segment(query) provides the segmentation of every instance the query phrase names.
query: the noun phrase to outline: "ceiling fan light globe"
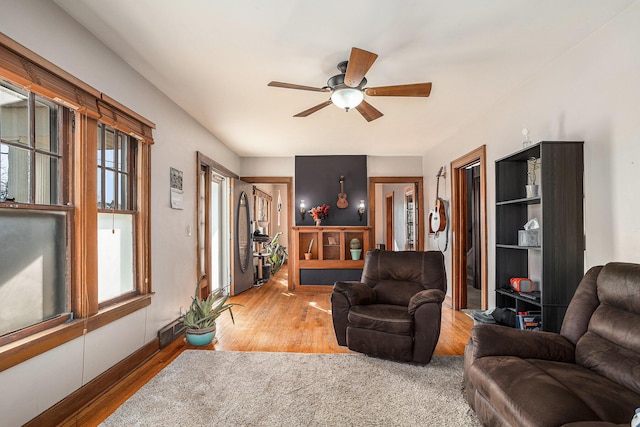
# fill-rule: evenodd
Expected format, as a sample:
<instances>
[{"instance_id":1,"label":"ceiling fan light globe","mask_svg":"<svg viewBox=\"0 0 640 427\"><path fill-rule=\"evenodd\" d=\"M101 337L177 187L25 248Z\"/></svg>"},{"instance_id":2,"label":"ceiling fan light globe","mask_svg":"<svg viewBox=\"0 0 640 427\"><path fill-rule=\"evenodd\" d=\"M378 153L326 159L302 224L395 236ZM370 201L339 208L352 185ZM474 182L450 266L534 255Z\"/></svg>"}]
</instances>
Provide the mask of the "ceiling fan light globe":
<instances>
[{"instance_id":1,"label":"ceiling fan light globe","mask_svg":"<svg viewBox=\"0 0 640 427\"><path fill-rule=\"evenodd\" d=\"M342 109L348 110L357 106L363 101L364 97L362 90L355 88L340 88L334 90L331 96L331 100L333 104Z\"/></svg>"}]
</instances>

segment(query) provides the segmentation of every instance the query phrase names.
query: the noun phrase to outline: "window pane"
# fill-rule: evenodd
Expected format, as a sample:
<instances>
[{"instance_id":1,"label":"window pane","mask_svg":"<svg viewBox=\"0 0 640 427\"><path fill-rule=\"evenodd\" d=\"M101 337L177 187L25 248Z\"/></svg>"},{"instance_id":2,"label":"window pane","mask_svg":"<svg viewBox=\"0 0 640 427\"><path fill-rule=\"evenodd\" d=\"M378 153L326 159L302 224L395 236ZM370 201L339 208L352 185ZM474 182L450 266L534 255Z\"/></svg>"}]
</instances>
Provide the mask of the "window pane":
<instances>
[{"instance_id":1,"label":"window pane","mask_svg":"<svg viewBox=\"0 0 640 427\"><path fill-rule=\"evenodd\" d=\"M128 141L127 143L128 138L126 135L119 133L119 162L118 169L121 171L127 171L128 159Z\"/></svg>"},{"instance_id":2,"label":"window pane","mask_svg":"<svg viewBox=\"0 0 640 427\"><path fill-rule=\"evenodd\" d=\"M134 290L134 278L133 237L133 215L126 214L98 213L98 301L102 302Z\"/></svg>"},{"instance_id":3,"label":"window pane","mask_svg":"<svg viewBox=\"0 0 640 427\"><path fill-rule=\"evenodd\" d=\"M127 204L127 175L120 173L118 175L119 179L118 186L119 186L119 190L118 205L117 209L125 210L129 208Z\"/></svg>"},{"instance_id":4,"label":"window pane","mask_svg":"<svg viewBox=\"0 0 640 427\"><path fill-rule=\"evenodd\" d=\"M9 159L8 155L9 151L9 146L0 143L0 201L5 201L8 196L8 181Z\"/></svg>"},{"instance_id":5,"label":"window pane","mask_svg":"<svg viewBox=\"0 0 640 427\"><path fill-rule=\"evenodd\" d=\"M115 173L109 170L105 170L105 182L104 189L105 187L104 204L104 209L116 209L115 200Z\"/></svg>"},{"instance_id":6,"label":"window pane","mask_svg":"<svg viewBox=\"0 0 640 427\"><path fill-rule=\"evenodd\" d=\"M102 159L103 139L103 134L102 130L104 126L105 125L99 124L98 127L98 132L97 145L98 143L97 150L97 164L101 166L102 164Z\"/></svg>"},{"instance_id":7,"label":"window pane","mask_svg":"<svg viewBox=\"0 0 640 427\"><path fill-rule=\"evenodd\" d=\"M0 335L29 326L68 311L66 306L67 294L65 276L66 242L66 214L37 211L13 211L0 210L0 275Z\"/></svg>"},{"instance_id":8,"label":"window pane","mask_svg":"<svg viewBox=\"0 0 640 427\"><path fill-rule=\"evenodd\" d=\"M35 161L36 159L35 170L35 181L36 185L35 190L35 203L40 204L49 204L54 205L58 204L58 184L59 162L57 158L37 153L36 152Z\"/></svg>"},{"instance_id":9,"label":"window pane","mask_svg":"<svg viewBox=\"0 0 640 427\"><path fill-rule=\"evenodd\" d=\"M28 98L26 93L0 85L0 138L5 141L29 145L29 135Z\"/></svg>"},{"instance_id":10,"label":"window pane","mask_svg":"<svg viewBox=\"0 0 640 427\"><path fill-rule=\"evenodd\" d=\"M102 187L102 168L98 167L97 170L97 196L98 208L103 208Z\"/></svg>"},{"instance_id":11,"label":"window pane","mask_svg":"<svg viewBox=\"0 0 640 427\"><path fill-rule=\"evenodd\" d=\"M30 174L29 151L27 150L4 144L0 144L0 200L4 200L9 199L17 202L28 203L30 202L29 192L30 188Z\"/></svg>"},{"instance_id":12,"label":"window pane","mask_svg":"<svg viewBox=\"0 0 640 427\"><path fill-rule=\"evenodd\" d=\"M58 154L57 113L58 109L56 105L36 96L35 103L35 121L36 149L43 150Z\"/></svg>"},{"instance_id":13,"label":"window pane","mask_svg":"<svg viewBox=\"0 0 640 427\"><path fill-rule=\"evenodd\" d=\"M115 168L115 150L116 152L114 131L111 129L106 129L105 136L105 142L104 140L105 148L105 159L104 166L110 168Z\"/></svg>"}]
</instances>

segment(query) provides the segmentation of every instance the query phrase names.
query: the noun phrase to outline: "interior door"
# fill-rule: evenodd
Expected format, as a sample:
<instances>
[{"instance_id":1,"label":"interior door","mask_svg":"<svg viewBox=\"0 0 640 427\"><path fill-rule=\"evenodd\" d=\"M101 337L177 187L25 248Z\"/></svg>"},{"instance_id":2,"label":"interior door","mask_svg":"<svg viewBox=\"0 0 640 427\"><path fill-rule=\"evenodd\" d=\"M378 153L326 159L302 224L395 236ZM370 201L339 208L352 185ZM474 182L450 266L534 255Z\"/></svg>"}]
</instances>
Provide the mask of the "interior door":
<instances>
[{"instance_id":1,"label":"interior door","mask_svg":"<svg viewBox=\"0 0 640 427\"><path fill-rule=\"evenodd\" d=\"M394 238L394 200L393 193L389 193L385 195L385 237L386 250L391 251L395 251Z\"/></svg>"},{"instance_id":2,"label":"interior door","mask_svg":"<svg viewBox=\"0 0 640 427\"><path fill-rule=\"evenodd\" d=\"M252 242L253 224L252 216L253 208L253 200L252 185L237 179L231 179L231 194L230 198L231 212L231 244L232 262L231 295L236 295L251 288L254 283L253 248Z\"/></svg>"}]
</instances>

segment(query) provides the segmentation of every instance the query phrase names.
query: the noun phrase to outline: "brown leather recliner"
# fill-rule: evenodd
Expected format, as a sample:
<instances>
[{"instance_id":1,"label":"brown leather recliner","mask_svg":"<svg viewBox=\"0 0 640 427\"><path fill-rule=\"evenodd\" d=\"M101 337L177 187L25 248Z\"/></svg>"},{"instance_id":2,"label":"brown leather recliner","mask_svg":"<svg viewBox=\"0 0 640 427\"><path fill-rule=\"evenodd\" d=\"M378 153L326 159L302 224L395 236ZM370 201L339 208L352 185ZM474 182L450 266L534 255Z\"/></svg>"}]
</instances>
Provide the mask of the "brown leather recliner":
<instances>
[{"instance_id":1,"label":"brown leather recliner","mask_svg":"<svg viewBox=\"0 0 640 427\"><path fill-rule=\"evenodd\" d=\"M333 323L338 343L354 351L373 356L407 362L429 363L439 338L441 323L441 304L444 299L446 290L446 277L443 254L437 251L419 252L408 251L400 252L375 250L367 251L361 282L351 282L339 281L335 283L331 297Z\"/></svg>"},{"instance_id":2,"label":"brown leather recliner","mask_svg":"<svg viewBox=\"0 0 640 427\"><path fill-rule=\"evenodd\" d=\"M477 325L472 330L472 336L466 347L464 378L466 398L482 423L488 426L629 426L635 409L640 407L640 264L610 263L589 270L580 283L567 310L560 333L524 331L495 325Z\"/></svg>"}]
</instances>

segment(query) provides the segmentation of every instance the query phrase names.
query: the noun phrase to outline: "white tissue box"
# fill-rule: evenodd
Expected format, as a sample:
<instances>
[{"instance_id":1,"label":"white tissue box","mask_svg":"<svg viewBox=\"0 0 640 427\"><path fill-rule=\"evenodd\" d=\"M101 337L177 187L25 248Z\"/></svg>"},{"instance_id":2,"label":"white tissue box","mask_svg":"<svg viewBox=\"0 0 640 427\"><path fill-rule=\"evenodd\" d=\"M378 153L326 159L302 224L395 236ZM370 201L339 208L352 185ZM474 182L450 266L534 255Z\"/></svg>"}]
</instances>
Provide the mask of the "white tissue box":
<instances>
[{"instance_id":1,"label":"white tissue box","mask_svg":"<svg viewBox=\"0 0 640 427\"><path fill-rule=\"evenodd\" d=\"M533 230L518 230L518 246L536 247L539 246L538 231L540 230L535 229Z\"/></svg>"}]
</instances>

